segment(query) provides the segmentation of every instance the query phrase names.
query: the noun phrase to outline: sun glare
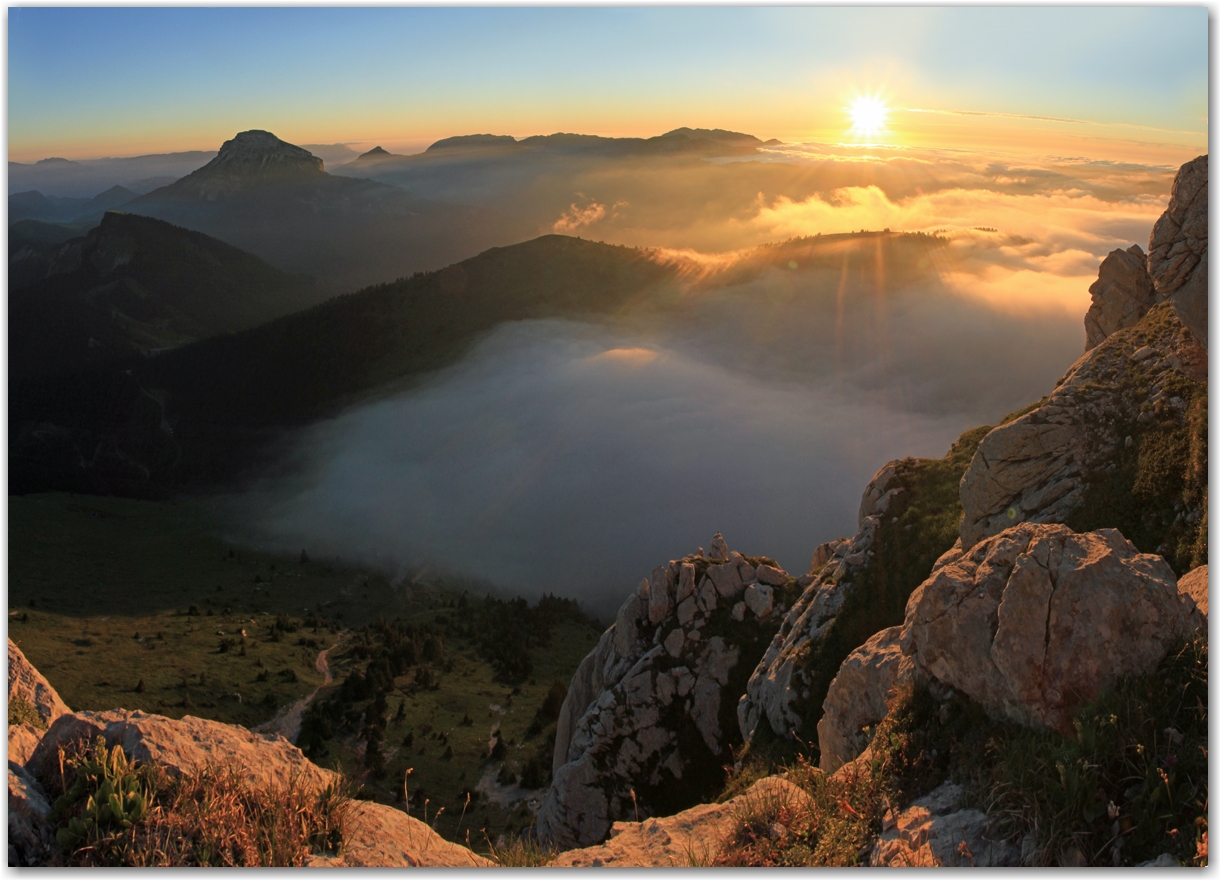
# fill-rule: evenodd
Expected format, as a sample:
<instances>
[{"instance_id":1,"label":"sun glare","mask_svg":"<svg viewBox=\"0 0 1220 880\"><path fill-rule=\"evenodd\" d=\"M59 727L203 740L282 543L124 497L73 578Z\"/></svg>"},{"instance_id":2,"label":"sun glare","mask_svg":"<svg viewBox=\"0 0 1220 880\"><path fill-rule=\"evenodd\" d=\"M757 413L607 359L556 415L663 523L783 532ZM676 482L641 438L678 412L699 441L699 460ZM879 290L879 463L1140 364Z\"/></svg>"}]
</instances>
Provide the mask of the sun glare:
<instances>
[{"instance_id":1,"label":"sun glare","mask_svg":"<svg viewBox=\"0 0 1220 880\"><path fill-rule=\"evenodd\" d=\"M885 131L889 109L880 98L873 96L860 96L854 100L847 110L852 121L852 133L869 140Z\"/></svg>"}]
</instances>

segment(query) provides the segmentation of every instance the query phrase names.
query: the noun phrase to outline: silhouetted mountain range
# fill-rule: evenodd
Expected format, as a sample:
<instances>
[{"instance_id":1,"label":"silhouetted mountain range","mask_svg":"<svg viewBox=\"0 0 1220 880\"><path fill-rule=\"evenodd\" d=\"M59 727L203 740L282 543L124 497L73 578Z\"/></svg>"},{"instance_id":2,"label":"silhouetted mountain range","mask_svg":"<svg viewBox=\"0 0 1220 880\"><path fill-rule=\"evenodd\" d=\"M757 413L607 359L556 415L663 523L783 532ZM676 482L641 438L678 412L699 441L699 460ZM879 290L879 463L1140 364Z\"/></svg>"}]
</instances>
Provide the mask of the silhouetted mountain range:
<instances>
[{"instance_id":1,"label":"silhouetted mountain range","mask_svg":"<svg viewBox=\"0 0 1220 880\"><path fill-rule=\"evenodd\" d=\"M8 162L9 193L37 190L49 196L77 198L88 198L112 186L121 185L137 193L142 194L179 178L202 166L216 155L215 151L187 151L174 153L154 154L131 157L74 161L58 158L46 159L33 163Z\"/></svg>"},{"instance_id":2,"label":"silhouetted mountain range","mask_svg":"<svg viewBox=\"0 0 1220 880\"><path fill-rule=\"evenodd\" d=\"M138 193L117 184L92 198L49 197L36 190L17 193L9 196L9 224L29 219L51 222L74 221L83 216L102 212L122 205L137 197Z\"/></svg>"},{"instance_id":3,"label":"silhouetted mountain range","mask_svg":"<svg viewBox=\"0 0 1220 880\"><path fill-rule=\"evenodd\" d=\"M321 160L267 132L249 130L226 142L212 161L183 178L126 204L123 210L154 217L212 235L259 256L278 267L315 274L324 289L334 293L420 271L436 269L494 245L526 237L520 226L489 210L438 203L377 182L327 175Z\"/></svg>"}]
</instances>

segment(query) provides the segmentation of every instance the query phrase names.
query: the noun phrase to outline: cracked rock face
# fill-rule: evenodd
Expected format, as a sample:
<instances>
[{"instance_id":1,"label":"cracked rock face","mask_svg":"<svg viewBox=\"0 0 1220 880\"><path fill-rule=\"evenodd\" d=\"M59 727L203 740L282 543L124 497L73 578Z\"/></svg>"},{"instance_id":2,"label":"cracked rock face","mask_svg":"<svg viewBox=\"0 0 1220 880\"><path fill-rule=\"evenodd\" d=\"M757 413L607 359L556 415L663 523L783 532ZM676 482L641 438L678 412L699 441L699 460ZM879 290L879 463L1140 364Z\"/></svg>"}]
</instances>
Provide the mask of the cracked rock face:
<instances>
[{"instance_id":1,"label":"cracked rock face","mask_svg":"<svg viewBox=\"0 0 1220 880\"><path fill-rule=\"evenodd\" d=\"M1168 207L1153 227L1149 242L1148 268L1156 289L1158 301L1169 300L1180 318L1203 347L1207 348L1208 202L1208 155L1203 155L1182 166L1175 178Z\"/></svg>"},{"instance_id":2,"label":"cracked rock face","mask_svg":"<svg viewBox=\"0 0 1220 880\"><path fill-rule=\"evenodd\" d=\"M801 731L803 722L796 706L808 689L800 659L810 645L821 637L850 593L856 580L871 561L873 542L882 517L889 508L890 500L903 489L890 486L897 472L898 461L885 464L874 476L864 490L860 510L859 530L853 538L834 541L819 546L813 556L811 573L797 581L804 590L781 623L778 631L748 683L737 709L739 727L745 740L752 736L761 718L765 716L773 731L782 736Z\"/></svg>"},{"instance_id":3,"label":"cracked rock face","mask_svg":"<svg viewBox=\"0 0 1220 880\"><path fill-rule=\"evenodd\" d=\"M1089 475L1110 466L1127 435L1122 426L1158 417L1185 423L1185 402L1164 392L1165 381L1175 374L1206 381L1207 356L1166 304L1154 307L1137 326L1117 332L1076 361L1045 402L1032 411L991 431L983 440L962 479L959 491L964 513L960 531L963 548L969 549L981 540L1022 522L1064 522L1083 501Z\"/></svg>"},{"instance_id":4,"label":"cracked rock face","mask_svg":"<svg viewBox=\"0 0 1220 880\"><path fill-rule=\"evenodd\" d=\"M750 634L767 638L774 629L790 577L773 565L730 551L719 533L712 541L710 555L695 554L657 567L620 609L615 622L577 669L560 712L553 763L553 782L538 812L538 835L564 849L601 843L616 820L657 815L656 792L669 794L717 771L730 759L730 733L721 728L722 704L735 704L740 693L724 693L737 664L754 662L734 638Z\"/></svg>"},{"instance_id":5,"label":"cracked rock face","mask_svg":"<svg viewBox=\"0 0 1220 880\"><path fill-rule=\"evenodd\" d=\"M1204 623L1192 599L1179 593L1173 572L1161 556L1139 553L1117 530L1107 529L1080 535L1061 525L1020 524L946 561L908 600L901 651L912 658L917 672L965 693L994 716L1063 730L1079 705L1094 699L1116 679L1151 673L1177 639L1188 636Z\"/></svg>"},{"instance_id":6,"label":"cracked rock face","mask_svg":"<svg viewBox=\"0 0 1220 880\"><path fill-rule=\"evenodd\" d=\"M1116 331L1135 325L1157 301L1152 278L1148 272L1146 256L1138 244L1126 250L1118 249L1111 252L1100 265L1098 279L1089 289L1093 302L1085 317L1086 351L1095 347Z\"/></svg>"}]
</instances>

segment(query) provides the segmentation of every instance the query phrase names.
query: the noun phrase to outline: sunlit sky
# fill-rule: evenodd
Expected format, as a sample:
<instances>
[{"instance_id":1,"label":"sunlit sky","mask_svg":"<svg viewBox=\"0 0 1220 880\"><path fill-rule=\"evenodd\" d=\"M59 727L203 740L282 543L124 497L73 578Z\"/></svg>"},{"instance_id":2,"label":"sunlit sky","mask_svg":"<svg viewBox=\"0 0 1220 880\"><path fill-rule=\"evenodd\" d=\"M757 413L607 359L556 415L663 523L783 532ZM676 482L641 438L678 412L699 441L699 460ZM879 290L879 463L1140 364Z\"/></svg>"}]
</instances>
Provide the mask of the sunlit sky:
<instances>
[{"instance_id":1,"label":"sunlit sky","mask_svg":"<svg viewBox=\"0 0 1220 880\"><path fill-rule=\"evenodd\" d=\"M166 8L50 8L8 9L8 144L10 161L117 156L216 147L239 130L263 127L294 143L348 143L360 150L379 144L395 152L416 152L442 136L486 132L521 136L566 131L617 136L650 136L680 126L726 128L790 142L850 140L852 102L861 96L878 97L889 109L886 128L875 137L891 145L991 148L1021 146L1046 154L1175 163L1207 150L1208 47L1207 8L682 8Z\"/></svg>"}]
</instances>

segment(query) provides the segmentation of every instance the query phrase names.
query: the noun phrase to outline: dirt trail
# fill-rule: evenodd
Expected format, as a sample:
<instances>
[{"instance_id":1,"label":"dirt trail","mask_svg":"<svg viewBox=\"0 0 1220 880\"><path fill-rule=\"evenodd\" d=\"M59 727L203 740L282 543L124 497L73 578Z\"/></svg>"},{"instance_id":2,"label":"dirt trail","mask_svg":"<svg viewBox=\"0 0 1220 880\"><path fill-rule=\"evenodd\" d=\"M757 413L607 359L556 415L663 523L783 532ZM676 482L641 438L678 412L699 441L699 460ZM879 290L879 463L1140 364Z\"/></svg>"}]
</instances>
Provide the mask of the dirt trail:
<instances>
[{"instance_id":1,"label":"dirt trail","mask_svg":"<svg viewBox=\"0 0 1220 880\"><path fill-rule=\"evenodd\" d=\"M334 680L327 662L327 654L336 647L346 631L340 632L335 644L320 652L316 660L315 667L324 677L324 681L307 696L293 703L274 718L252 729L254 732L268 734L279 734L295 744L300 732L304 712L322 688L330 684Z\"/></svg>"}]
</instances>

